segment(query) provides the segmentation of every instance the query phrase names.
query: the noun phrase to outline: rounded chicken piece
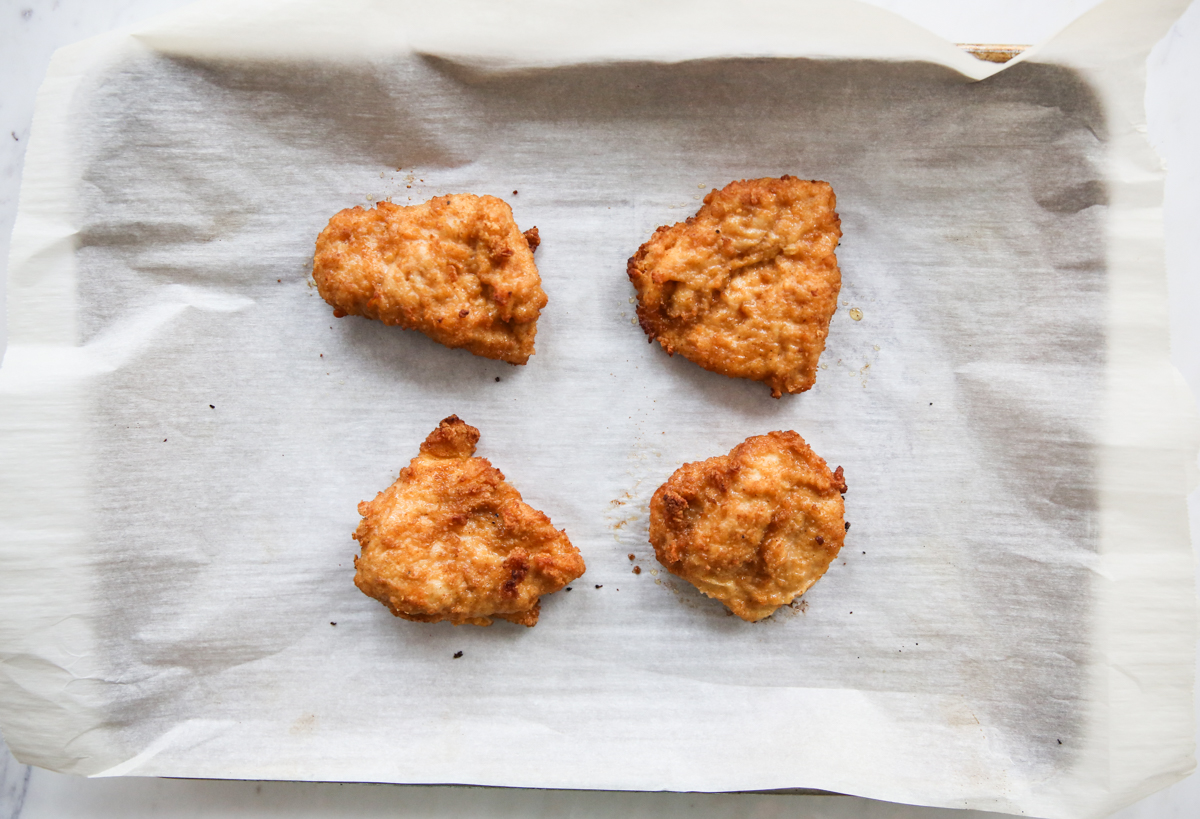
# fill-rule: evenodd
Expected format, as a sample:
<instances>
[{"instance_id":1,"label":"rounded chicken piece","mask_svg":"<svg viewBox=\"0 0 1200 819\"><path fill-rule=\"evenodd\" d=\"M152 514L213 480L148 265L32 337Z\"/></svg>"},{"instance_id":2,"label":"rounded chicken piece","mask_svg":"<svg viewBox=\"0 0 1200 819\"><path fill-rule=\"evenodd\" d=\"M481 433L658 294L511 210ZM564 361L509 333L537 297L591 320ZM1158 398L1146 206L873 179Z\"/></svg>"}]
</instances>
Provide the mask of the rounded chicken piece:
<instances>
[{"instance_id":1,"label":"rounded chicken piece","mask_svg":"<svg viewBox=\"0 0 1200 819\"><path fill-rule=\"evenodd\" d=\"M765 618L806 591L825 573L843 545L845 535L843 494L847 490L841 466L832 472L794 431L779 431L749 438L726 455L683 465L655 492L650 505L650 541L661 564L672 573L695 585L701 592L722 602L738 617L754 622Z\"/></svg>"}]
</instances>

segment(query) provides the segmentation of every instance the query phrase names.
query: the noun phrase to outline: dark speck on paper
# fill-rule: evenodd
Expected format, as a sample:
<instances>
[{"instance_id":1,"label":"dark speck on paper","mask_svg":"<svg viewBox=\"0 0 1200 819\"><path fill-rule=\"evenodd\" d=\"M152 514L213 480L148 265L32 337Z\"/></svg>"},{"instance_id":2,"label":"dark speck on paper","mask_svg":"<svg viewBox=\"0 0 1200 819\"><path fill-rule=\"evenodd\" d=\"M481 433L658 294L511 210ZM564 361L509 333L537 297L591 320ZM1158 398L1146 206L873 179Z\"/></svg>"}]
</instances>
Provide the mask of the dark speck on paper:
<instances>
[{"instance_id":1,"label":"dark speck on paper","mask_svg":"<svg viewBox=\"0 0 1200 819\"><path fill-rule=\"evenodd\" d=\"M215 406L211 404L208 406L212 409L215 409Z\"/></svg>"},{"instance_id":2,"label":"dark speck on paper","mask_svg":"<svg viewBox=\"0 0 1200 819\"><path fill-rule=\"evenodd\" d=\"M453 654L453 658L456 659L460 658L464 655L462 651L458 651Z\"/></svg>"},{"instance_id":3,"label":"dark speck on paper","mask_svg":"<svg viewBox=\"0 0 1200 819\"><path fill-rule=\"evenodd\" d=\"M330 621L330 625L336 627L337 625L337 623L333 621Z\"/></svg>"},{"instance_id":4,"label":"dark speck on paper","mask_svg":"<svg viewBox=\"0 0 1200 819\"><path fill-rule=\"evenodd\" d=\"M594 586L596 589L600 589L603 588L602 584L598 584Z\"/></svg>"},{"instance_id":5,"label":"dark speck on paper","mask_svg":"<svg viewBox=\"0 0 1200 819\"><path fill-rule=\"evenodd\" d=\"M494 380L498 383L499 382L501 381L501 378L497 376Z\"/></svg>"}]
</instances>

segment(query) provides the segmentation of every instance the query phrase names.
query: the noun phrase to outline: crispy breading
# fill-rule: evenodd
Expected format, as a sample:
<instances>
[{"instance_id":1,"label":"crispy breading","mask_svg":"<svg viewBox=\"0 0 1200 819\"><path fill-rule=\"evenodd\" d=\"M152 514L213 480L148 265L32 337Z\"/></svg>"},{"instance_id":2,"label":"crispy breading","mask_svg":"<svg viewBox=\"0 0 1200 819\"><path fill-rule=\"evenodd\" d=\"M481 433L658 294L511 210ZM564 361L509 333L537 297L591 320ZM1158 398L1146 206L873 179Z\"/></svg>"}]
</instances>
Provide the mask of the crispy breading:
<instances>
[{"instance_id":1,"label":"crispy breading","mask_svg":"<svg viewBox=\"0 0 1200 819\"><path fill-rule=\"evenodd\" d=\"M361 556L355 559L355 583L362 592L381 601L397 616L407 620L488 626L495 617L531 627L538 622L540 596L556 591L585 573L584 560L563 531L556 530L547 516L523 502L520 493L484 458L473 456L480 432L453 415L443 420L420 447L420 451L389 488L358 505L362 520L353 536L360 544Z\"/></svg>"},{"instance_id":2,"label":"crispy breading","mask_svg":"<svg viewBox=\"0 0 1200 819\"><path fill-rule=\"evenodd\" d=\"M628 261L627 273L638 294L638 320L651 341L657 340L670 355L677 352L706 369L729 376L765 382L776 398L812 388L840 290L841 278L835 252L841 233L834 192L828 183L781 177L734 181L719 191L710 191L696 215L681 223L661 227Z\"/></svg>"},{"instance_id":3,"label":"crispy breading","mask_svg":"<svg viewBox=\"0 0 1200 819\"><path fill-rule=\"evenodd\" d=\"M761 620L806 591L824 574L844 543L844 498L846 486L840 466L833 473L795 431L779 431L749 438L726 455L683 465L655 492L650 505L650 541L662 566L696 586L701 592L724 603L735 615L750 622Z\"/></svg>"},{"instance_id":4,"label":"crispy breading","mask_svg":"<svg viewBox=\"0 0 1200 819\"><path fill-rule=\"evenodd\" d=\"M457 194L437 197L423 204L404 207L382 201L369 211L358 206L336 213L317 240L312 274L322 297L334 308L334 316L358 315L421 332L446 346L466 349L479 356L523 365L533 353L537 318L548 302L532 255L540 240L535 227L522 234L514 221L510 207L497 197Z\"/></svg>"}]
</instances>

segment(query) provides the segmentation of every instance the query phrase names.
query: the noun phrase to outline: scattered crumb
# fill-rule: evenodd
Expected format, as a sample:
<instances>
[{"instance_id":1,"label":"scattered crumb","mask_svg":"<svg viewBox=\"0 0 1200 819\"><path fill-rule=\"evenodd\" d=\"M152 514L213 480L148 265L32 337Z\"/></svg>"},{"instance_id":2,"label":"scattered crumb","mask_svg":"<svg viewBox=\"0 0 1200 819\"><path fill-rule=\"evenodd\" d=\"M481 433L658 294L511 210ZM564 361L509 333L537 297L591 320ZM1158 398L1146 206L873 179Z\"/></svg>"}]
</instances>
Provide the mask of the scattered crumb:
<instances>
[{"instance_id":1,"label":"scattered crumb","mask_svg":"<svg viewBox=\"0 0 1200 819\"><path fill-rule=\"evenodd\" d=\"M330 625L336 627L337 625L337 623L333 621L330 621Z\"/></svg>"},{"instance_id":2,"label":"scattered crumb","mask_svg":"<svg viewBox=\"0 0 1200 819\"><path fill-rule=\"evenodd\" d=\"M639 566L634 566L632 572L636 575L641 573L641 567Z\"/></svg>"},{"instance_id":3,"label":"scattered crumb","mask_svg":"<svg viewBox=\"0 0 1200 819\"><path fill-rule=\"evenodd\" d=\"M596 589L600 589L604 587L602 586L604 585L599 584L595 585L595 587Z\"/></svg>"},{"instance_id":4,"label":"scattered crumb","mask_svg":"<svg viewBox=\"0 0 1200 819\"><path fill-rule=\"evenodd\" d=\"M456 659L460 658L464 655L462 651L458 651L453 654L453 658Z\"/></svg>"}]
</instances>

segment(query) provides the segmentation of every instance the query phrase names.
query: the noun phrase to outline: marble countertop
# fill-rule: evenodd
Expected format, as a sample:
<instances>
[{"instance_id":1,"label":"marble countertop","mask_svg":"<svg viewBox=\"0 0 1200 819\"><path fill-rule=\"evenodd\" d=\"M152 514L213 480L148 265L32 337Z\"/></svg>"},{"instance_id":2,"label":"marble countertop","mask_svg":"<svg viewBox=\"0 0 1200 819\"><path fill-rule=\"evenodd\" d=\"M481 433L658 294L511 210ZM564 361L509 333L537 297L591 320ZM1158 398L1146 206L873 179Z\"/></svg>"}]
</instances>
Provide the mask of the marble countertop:
<instances>
[{"instance_id":1,"label":"marble countertop","mask_svg":"<svg viewBox=\"0 0 1200 819\"><path fill-rule=\"evenodd\" d=\"M98 818L103 817L178 819L208 817L416 817L424 818L561 816L584 817L763 817L819 817L823 819L981 819L999 814L910 807L845 796L658 794L312 783L181 780L126 778L91 780L20 765L0 742L0 819ZM1200 139L1200 2L1195 2L1151 57L1147 98L1151 138L1167 160L1167 258L1171 292L1172 356L1196 396L1200 392L1200 283ZM191 0L0 0L0 266L5 268L36 92L55 48L135 23L188 4ZM867 0L902 15L952 41L978 43L1031 43L1044 39L1096 4L1098 0ZM1114 815L1120 819L1192 819L1200 815L1200 775L1195 775ZM1200 531L1200 494L1190 497L1193 540ZM5 318L0 312L0 340L6 335ZM1 300L6 275L0 277Z\"/></svg>"}]
</instances>

